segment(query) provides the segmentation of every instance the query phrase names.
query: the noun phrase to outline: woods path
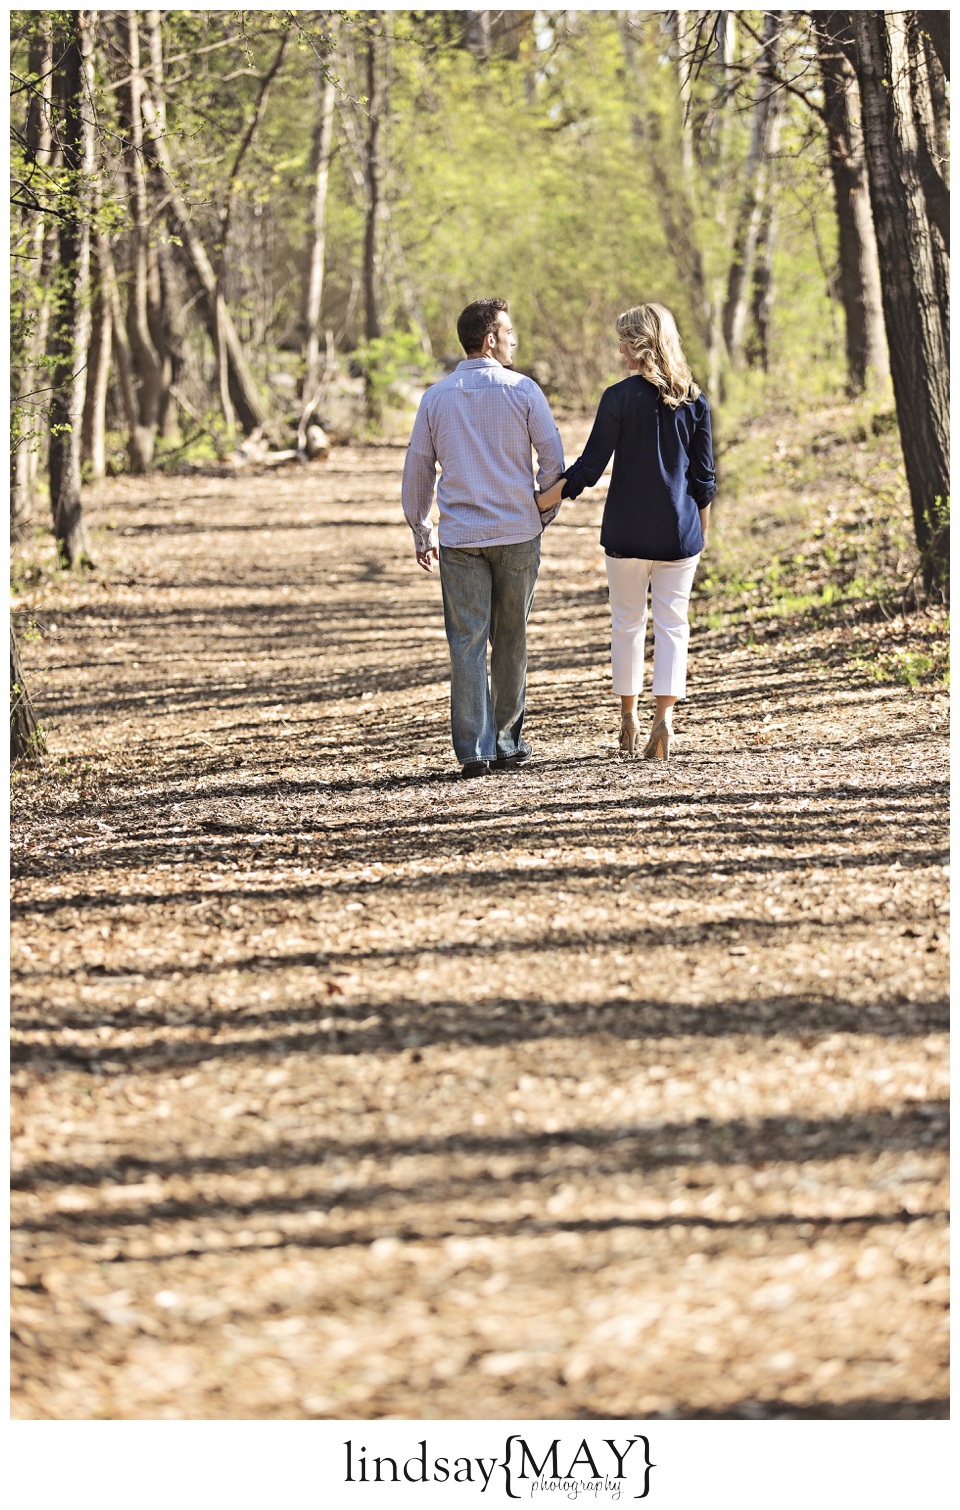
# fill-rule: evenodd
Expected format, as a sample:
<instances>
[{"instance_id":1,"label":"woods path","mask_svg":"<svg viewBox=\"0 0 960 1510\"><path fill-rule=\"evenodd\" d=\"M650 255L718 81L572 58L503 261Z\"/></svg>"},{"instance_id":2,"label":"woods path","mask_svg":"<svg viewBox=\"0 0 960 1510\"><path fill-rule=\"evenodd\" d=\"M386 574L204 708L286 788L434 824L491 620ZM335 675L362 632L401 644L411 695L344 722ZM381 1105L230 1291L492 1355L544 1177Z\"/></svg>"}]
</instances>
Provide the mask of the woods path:
<instances>
[{"instance_id":1,"label":"woods path","mask_svg":"<svg viewBox=\"0 0 960 1510\"><path fill-rule=\"evenodd\" d=\"M835 640L799 621L743 632L697 624L675 762L618 763L597 497L566 509L548 535L531 630L528 727L537 759L513 775L462 784L453 777L439 584L417 570L398 505L402 449L335 450L325 467L263 478L126 479L105 484L89 511L103 569L95 581L38 585L22 597L45 631L25 656L53 752L43 773L17 776L14 797L14 1415L67 1418L472 1418L946 1416L946 1395L946 738L931 725L928 696L858 680Z\"/></svg>"}]
</instances>

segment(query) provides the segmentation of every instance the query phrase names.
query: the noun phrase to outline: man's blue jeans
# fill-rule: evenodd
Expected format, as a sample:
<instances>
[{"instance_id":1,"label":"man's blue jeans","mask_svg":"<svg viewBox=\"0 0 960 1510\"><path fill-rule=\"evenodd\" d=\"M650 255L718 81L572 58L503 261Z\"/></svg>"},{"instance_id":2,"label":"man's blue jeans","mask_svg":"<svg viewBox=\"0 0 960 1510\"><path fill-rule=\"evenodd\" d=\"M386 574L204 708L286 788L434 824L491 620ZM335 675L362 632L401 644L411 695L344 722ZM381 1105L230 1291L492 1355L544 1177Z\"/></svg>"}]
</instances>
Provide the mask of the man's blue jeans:
<instances>
[{"instance_id":1,"label":"man's blue jeans","mask_svg":"<svg viewBox=\"0 0 960 1510\"><path fill-rule=\"evenodd\" d=\"M526 626L533 600L540 560L540 536L517 544L458 548L441 546L439 551L445 627L451 658L451 722L454 751L460 764L516 754L524 716L526 680ZM491 647L490 681L487 677L487 642Z\"/></svg>"}]
</instances>

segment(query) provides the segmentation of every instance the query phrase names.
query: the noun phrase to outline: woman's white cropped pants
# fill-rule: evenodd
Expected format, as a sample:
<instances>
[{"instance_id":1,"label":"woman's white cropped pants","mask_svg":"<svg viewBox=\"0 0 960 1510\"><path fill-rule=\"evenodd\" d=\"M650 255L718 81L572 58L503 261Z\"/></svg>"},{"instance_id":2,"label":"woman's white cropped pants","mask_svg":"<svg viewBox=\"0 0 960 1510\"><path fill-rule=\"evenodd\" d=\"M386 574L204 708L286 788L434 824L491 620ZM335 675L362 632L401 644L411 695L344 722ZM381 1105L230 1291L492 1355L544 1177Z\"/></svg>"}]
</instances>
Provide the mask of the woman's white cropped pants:
<instances>
[{"instance_id":1,"label":"woman's white cropped pants","mask_svg":"<svg viewBox=\"0 0 960 1510\"><path fill-rule=\"evenodd\" d=\"M689 635L688 604L699 555L676 561L661 561L605 557L612 621L612 642L611 646L613 690L616 695L630 696L642 693L645 632L647 620L647 592L650 587L655 644L652 695L684 698L686 691L686 670Z\"/></svg>"}]
</instances>

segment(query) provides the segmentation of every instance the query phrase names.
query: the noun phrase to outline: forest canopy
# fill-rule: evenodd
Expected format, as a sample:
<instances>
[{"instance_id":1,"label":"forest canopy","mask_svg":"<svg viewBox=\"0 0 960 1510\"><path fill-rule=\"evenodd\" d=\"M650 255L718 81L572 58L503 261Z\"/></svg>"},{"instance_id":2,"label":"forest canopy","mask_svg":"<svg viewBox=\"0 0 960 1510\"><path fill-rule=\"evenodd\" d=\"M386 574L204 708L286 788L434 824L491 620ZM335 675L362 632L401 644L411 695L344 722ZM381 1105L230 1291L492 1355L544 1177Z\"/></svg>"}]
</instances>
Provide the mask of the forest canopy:
<instances>
[{"instance_id":1,"label":"forest canopy","mask_svg":"<svg viewBox=\"0 0 960 1510\"><path fill-rule=\"evenodd\" d=\"M769 385L800 392L857 391L892 380L902 435L907 407L917 443L904 445L919 547L943 550L946 499L947 161L948 36L940 12L638 11L43 11L12 12L13 519L26 515L45 459L63 561L85 559L79 484L121 468L144 472L202 441L223 453L241 436L304 453L311 422L346 438L375 434L390 399L408 400L457 356L455 317L467 301L490 294L508 298L520 340L518 360L560 404L589 409L618 370L614 318L629 305L656 298L675 309L695 374L715 402ZM891 324L899 336L892 374L887 357Z\"/></svg>"}]
</instances>

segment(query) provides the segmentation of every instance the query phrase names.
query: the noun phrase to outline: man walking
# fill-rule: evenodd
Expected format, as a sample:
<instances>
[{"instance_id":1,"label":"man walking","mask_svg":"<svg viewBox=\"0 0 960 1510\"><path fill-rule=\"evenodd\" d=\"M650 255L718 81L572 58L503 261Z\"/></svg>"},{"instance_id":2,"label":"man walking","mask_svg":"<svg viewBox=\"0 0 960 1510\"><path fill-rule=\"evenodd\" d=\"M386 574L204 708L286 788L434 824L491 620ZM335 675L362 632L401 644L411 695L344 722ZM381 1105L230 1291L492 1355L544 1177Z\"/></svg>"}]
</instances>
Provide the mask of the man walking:
<instances>
[{"instance_id":1,"label":"man walking","mask_svg":"<svg viewBox=\"0 0 960 1510\"><path fill-rule=\"evenodd\" d=\"M546 399L535 381L511 370L516 342L506 303L496 298L470 303L457 320L457 336L467 356L454 371L427 391L418 409L404 468L401 504L414 536L418 564L429 573L439 559L445 628L451 657L451 718L453 747L465 778L512 770L529 758L532 747L521 737L526 691L526 628L539 570L541 530L556 516L556 509L541 515L537 508L531 446L538 456L537 484L542 492L560 477L564 464L561 440ZM440 547L429 519L438 461L442 467L437 490ZM487 680L487 642L491 645L491 671Z\"/></svg>"}]
</instances>

